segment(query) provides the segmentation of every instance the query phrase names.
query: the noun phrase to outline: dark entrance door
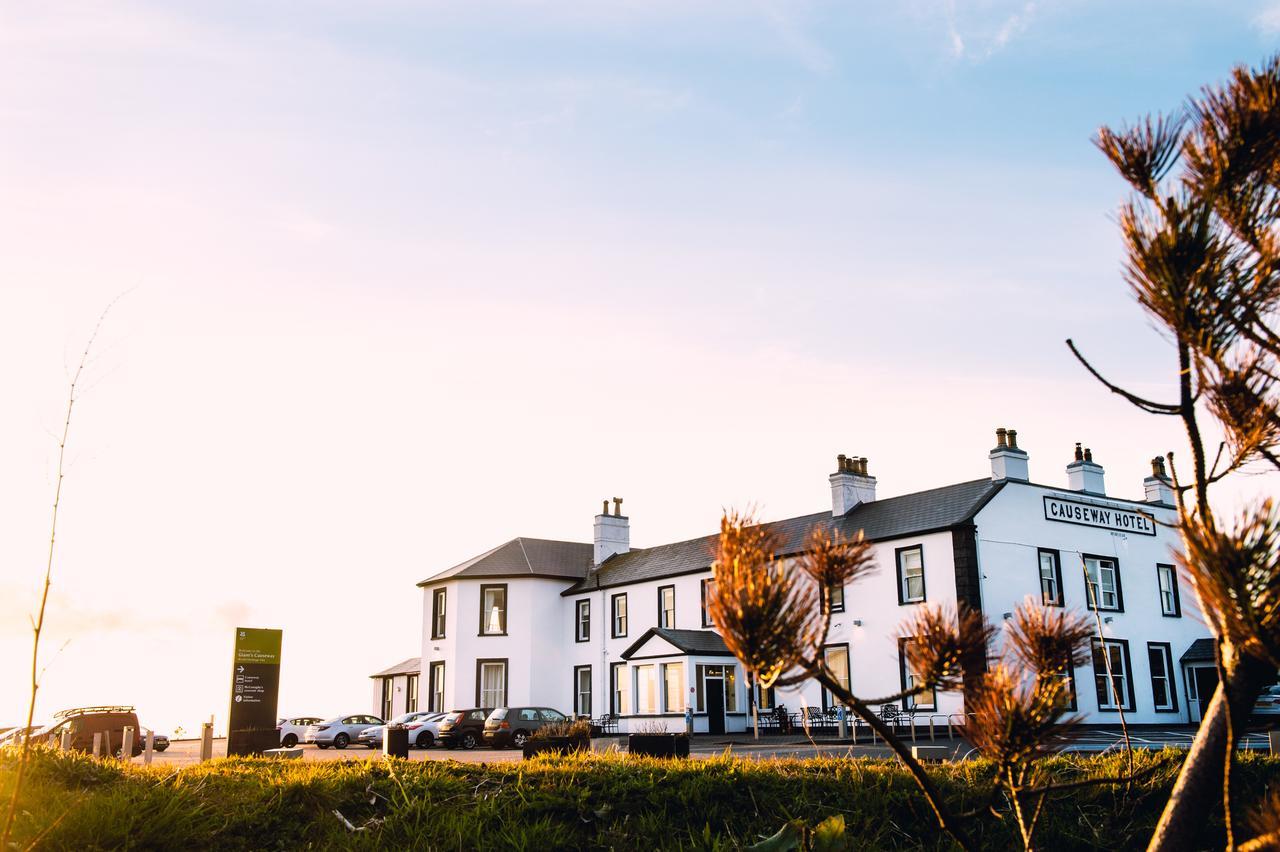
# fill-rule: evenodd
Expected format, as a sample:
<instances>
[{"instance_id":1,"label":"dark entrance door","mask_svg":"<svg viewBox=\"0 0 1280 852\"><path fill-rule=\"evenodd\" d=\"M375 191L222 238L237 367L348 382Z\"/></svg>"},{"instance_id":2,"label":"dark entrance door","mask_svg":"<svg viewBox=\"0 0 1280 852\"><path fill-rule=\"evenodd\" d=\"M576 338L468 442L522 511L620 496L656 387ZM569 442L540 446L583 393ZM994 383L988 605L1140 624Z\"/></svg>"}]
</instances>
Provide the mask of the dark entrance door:
<instances>
[{"instance_id":1,"label":"dark entrance door","mask_svg":"<svg viewBox=\"0 0 1280 852\"><path fill-rule=\"evenodd\" d=\"M1196 687L1201 721L1205 717L1209 704L1218 685L1218 675L1215 667L1202 666L1193 669L1196 680Z\"/></svg>"},{"instance_id":2,"label":"dark entrance door","mask_svg":"<svg viewBox=\"0 0 1280 852\"><path fill-rule=\"evenodd\" d=\"M724 697L724 680L717 678L707 678L705 682L706 706L708 721L708 733L713 734L725 734Z\"/></svg>"}]
</instances>

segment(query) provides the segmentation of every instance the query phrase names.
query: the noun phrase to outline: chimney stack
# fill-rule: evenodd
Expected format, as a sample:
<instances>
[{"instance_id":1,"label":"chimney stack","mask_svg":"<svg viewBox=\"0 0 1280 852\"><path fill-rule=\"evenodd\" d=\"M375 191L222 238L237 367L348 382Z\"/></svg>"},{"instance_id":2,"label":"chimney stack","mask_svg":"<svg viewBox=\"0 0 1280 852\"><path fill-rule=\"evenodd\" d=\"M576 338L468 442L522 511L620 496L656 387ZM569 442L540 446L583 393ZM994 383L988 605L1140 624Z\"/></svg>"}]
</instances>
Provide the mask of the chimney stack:
<instances>
[{"instance_id":1,"label":"chimney stack","mask_svg":"<svg viewBox=\"0 0 1280 852\"><path fill-rule=\"evenodd\" d=\"M876 478L867 473L868 458L863 457L841 455L837 456L837 471L829 476L832 494L832 516L843 516L859 504L875 501Z\"/></svg>"},{"instance_id":2,"label":"chimney stack","mask_svg":"<svg viewBox=\"0 0 1280 852\"><path fill-rule=\"evenodd\" d=\"M1149 503L1171 506L1175 505L1175 498L1170 479L1166 471L1164 457L1158 456L1152 459L1152 475L1144 479L1145 501Z\"/></svg>"},{"instance_id":3,"label":"chimney stack","mask_svg":"<svg viewBox=\"0 0 1280 852\"><path fill-rule=\"evenodd\" d=\"M1067 466L1068 482L1068 489L1101 496L1105 496L1104 477L1104 468L1093 461L1091 449L1087 448L1082 449L1080 443L1076 443L1075 447L1074 460Z\"/></svg>"},{"instance_id":4,"label":"chimney stack","mask_svg":"<svg viewBox=\"0 0 1280 852\"><path fill-rule=\"evenodd\" d=\"M594 518L594 565L598 567L613 555L629 552L629 519L621 514L622 498L613 497L614 510L613 515L609 513L609 499L604 500L601 513Z\"/></svg>"},{"instance_id":5,"label":"chimney stack","mask_svg":"<svg viewBox=\"0 0 1280 852\"><path fill-rule=\"evenodd\" d=\"M1029 480L1028 454L1017 446L1017 430L1001 427L996 430L997 446L989 452L993 481L1013 480L1025 482Z\"/></svg>"}]
</instances>

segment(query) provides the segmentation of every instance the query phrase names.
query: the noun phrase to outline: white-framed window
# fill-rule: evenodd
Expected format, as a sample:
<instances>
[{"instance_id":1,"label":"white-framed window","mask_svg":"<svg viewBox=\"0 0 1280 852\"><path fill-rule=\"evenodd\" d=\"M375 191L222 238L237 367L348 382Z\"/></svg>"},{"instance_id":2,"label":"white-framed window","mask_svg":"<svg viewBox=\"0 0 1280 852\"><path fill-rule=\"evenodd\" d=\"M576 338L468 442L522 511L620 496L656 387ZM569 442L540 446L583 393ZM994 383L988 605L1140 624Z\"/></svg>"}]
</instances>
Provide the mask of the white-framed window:
<instances>
[{"instance_id":1,"label":"white-framed window","mask_svg":"<svg viewBox=\"0 0 1280 852\"><path fill-rule=\"evenodd\" d=\"M901 685L903 691L916 688L919 683L918 676L910 666L908 656L908 647L915 639L904 637L899 639L899 653ZM922 693L904 697L902 703L903 709L914 710L936 710L936 690L931 689Z\"/></svg>"},{"instance_id":2,"label":"white-framed window","mask_svg":"<svg viewBox=\"0 0 1280 852\"><path fill-rule=\"evenodd\" d=\"M921 602L925 600L925 584L922 551L922 547L918 545L912 547L900 548L896 551L899 603L904 604Z\"/></svg>"},{"instance_id":3,"label":"white-framed window","mask_svg":"<svg viewBox=\"0 0 1280 852\"><path fill-rule=\"evenodd\" d=\"M713 591L715 582L712 578L701 579L700 587L701 597L701 624L703 628L713 627L714 623L709 613L707 603L709 594Z\"/></svg>"},{"instance_id":4,"label":"white-framed window","mask_svg":"<svg viewBox=\"0 0 1280 852\"><path fill-rule=\"evenodd\" d=\"M626 715L629 711L629 680L627 674L627 663L612 663L610 667L611 687L611 713L618 715Z\"/></svg>"},{"instance_id":5,"label":"white-framed window","mask_svg":"<svg viewBox=\"0 0 1280 852\"><path fill-rule=\"evenodd\" d=\"M1178 710L1171 646L1167 643L1148 643L1147 647L1152 686L1154 710L1166 712L1174 712Z\"/></svg>"},{"instance_id":6,"label":"white-framed window","mask_svg":"<svg viewBox=\"0 0 1280 852\"><path fill-rule=\"evenodd\" d=\"M592 670L590 665L574 667L574 684L575 688L574 699L574 708L577 715L590 717L592 713Z\"/></svg>"},{"instance_id":7,"label":"white-framed window","mask_svg":"<svg viewBox=\"0 0 1280 852\"><path fill-rule=\"evenodd\" d=\"M1111 639L1102 640L1092 639L1092 654L1097 702L1099 710L1112 710L1123 709L1130 712L1134 709L1133 690L1128 644L1127 640Z\"/></svg>"},{"instance_id":8,"label":"white-framed window","mask_svg":"<svg viewBox=\"0 0 1280 852\"><path fill-rule=\"evenodd\" d=\"M575 611L576 615L575 620L575 641L579 643L590 641L590 599L577 600Z\"/></svg>"},{"instance_id":9,"label":"white-framed window","mask_svg":"<svg viewBox=\"0 0 1280 852\"><path fill-rule=\"evenodd\" d=\"M823 651L825 664L836 680L846 691L850 690L850 674L849 645L841 643L826 646ZM840 704L839 700L824 687L821 694L823 709Z\"/></svg>"},{"instance_id":10,"label":"white-framed window","mask_svg":"<svg viewBox=\"0 0 1280 852\"><path fill-rule=\"evenodd\" d=\"M675 628L675 586L663 586L658 589L658 626L662 628Z\"/></svg>"},{"instance_id":11,"label":"white-framed window","mask_svg":"<svg viewBox=\"0 0 1280 852\"><path fill-rule=\"evenodd\" d=\"M445 692L445 661L435 661L430 663L429 670L429 684L430 692L428 698L428 710L435 712L444 712L445 708L444 700ZM496 705L482 705L486 706L498 706Z\"/></svg>"},{"instance_id":12,"label":"white-framed window","mask_svg":"<svg viewBox=\"0 0 1280 852\"><path fill-rule=\"evenodd\" d=\"M1163 564L1157 564L1157 575L1162 616L1171 617L1177 617L1181 616L1179 593L1177 584L1176 571L1173 565Z\"/></svg>"},{"instance_id":13,"label":"white-framed window","mask_svg":"<svg viewBox=\"0 0 1280 852\"><path fill-rule=\"evenodd\" d=\"M658 687L656 666L652 664L634 666L634 670L636 682L635 694L636 714L649 715L658 713Z\"/></svg>"},{"instance_id":14,"label":"white-framed window","mask_svg":"<svg viewBox=\"0 0 1280 852\"><path fill-rule=\"evenodd\" d=\"M492 709L505 706L507 701L507 660L477 660L478 675L477 682L477 707Z\"/></svg>"},{"instance_id":15,"label":"white-framed window","mask_svg":"<svg viewBox=\"0 0 1280 852\"><path fill-rule=\"evenodd\" d=\"M480 635L505 635L507 631L507 584L485 584L480 586L481 592L481 602Z\"/></svg>"},{"instance_id":16,"label":"white-framed window","mask_svg":"<svg viewBox=\"0 0 1280 852\"><path fill-rule=\"evenodd\" d=\"M432 639L438 639L445 638L445 623L447 592L443 587L433 591L432 624Z\"/></svg>"},{"instance_id":17,"label":"white-framed window","mask_svg":"<svg viewBox=\"0 0 1280 852\"><path fill-rule=\"evenodd\" d=\"M667 713L676 713L683 712L685 708L685 683L683 673L683 663L667 663L662 665L663 688L663 711Z\"/></svg>"},{"instance_id":18,"label":"white-framed window","mask_svg":"<svg viewBox=\"0 0 1280 852\"><path fill-rule=\"evenodd\" d=\"M406 713L417 711L418 707L419 684L421 676L420 673L416 675L411 674L408 678L407 683Z\"/></svg>"},{"instance_id":19,"label":"white-framed window","mask_svg":"<svg viewBox=\"0 0 1280 852\"><path fill-rule=\"evenodd\" d=\"M612 596L611 601L611 614L612 634L613 638L626 637L628 628L627 621L627 593L620 593Z\"/></svg>"},{"instance_id":20,"label":"white-framed window","mask_svg":"<svg viewBox=\"0 0 1280 852\"><path fill-rule=\"evenodd\" d=\"M1040 586L1043 606L1060 606L1064 604L1063 597L1060 552L1056 550L1044 548L1039 548L1038 553Z\"/></svg>"},{"instance_id":21,"label":"white-framed window","mask_svg":"<svg viewBox=\"0 0 1280 852\"><path fill-rule=\"evenodd\" d=\"M1088 608L1093 609L1115 611L1123 611L1123 602L1118 565L1114 559L1085 555L1084 560L1088 586Z\"/></svg>"}]
</instances>

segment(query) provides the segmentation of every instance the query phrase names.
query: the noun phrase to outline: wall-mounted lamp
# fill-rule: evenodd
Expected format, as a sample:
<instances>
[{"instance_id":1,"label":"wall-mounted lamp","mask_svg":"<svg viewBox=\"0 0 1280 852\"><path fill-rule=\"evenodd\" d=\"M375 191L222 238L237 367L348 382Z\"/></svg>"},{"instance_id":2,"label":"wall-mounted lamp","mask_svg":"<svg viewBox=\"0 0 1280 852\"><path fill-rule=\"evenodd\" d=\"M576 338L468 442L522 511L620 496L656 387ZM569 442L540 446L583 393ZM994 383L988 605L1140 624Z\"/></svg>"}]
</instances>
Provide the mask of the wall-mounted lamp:
<instances>
[{"instance_id":1,"label":"wall-mounted lamp","mask_svg":"<svg viewBox=\"0 0 1280 852\"><path fill-rule=\"evenodd\" d=\"M864 624L861 619L854 619L851 624L855 627L860 627Z\"/></svg>"},{"instance_id":2,"label":"wall-mounted lamp","mask_svg":"<svg viewBox=\"0 0 1280 852\"><path fill-rule=\"evenodd\" d=\"M1002 615L1003 620L1010 620L1012 617L1012 612L1004 612Z\"/></svg>"},{"instance_id":3,"label":"wall-mounted lamp","mask_svg":"<svg viewBox=\"0 0 1280 852\"><path fill-rule=\"evenodd\" d=\"M1109 616L1107 616L1103 618L1104 624L1109 624L1113 622L1113 617Z\"/></svg>"}]
</instances>

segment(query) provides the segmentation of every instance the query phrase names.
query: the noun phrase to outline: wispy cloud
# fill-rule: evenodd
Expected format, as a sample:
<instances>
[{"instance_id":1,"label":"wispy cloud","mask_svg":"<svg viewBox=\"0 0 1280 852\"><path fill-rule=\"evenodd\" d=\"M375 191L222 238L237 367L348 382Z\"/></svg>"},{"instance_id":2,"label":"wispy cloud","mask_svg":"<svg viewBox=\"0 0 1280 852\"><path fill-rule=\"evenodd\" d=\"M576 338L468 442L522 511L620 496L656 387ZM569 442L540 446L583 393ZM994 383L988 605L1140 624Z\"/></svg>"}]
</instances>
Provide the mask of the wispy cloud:
<instances>
[{"instance_id":1,"label":"wispy cloud","mask_svg":"<svg viewBox=\"0 0 1280 852\"><path fill-rule=\"evenodd\" d=\"M1036 4L1031 0L1026 0L1010 11L1007 4L997 4L979 9L965 9L963 14L958 10L956 0L944 0L943 15L946 25L949 50L953 58L977 62L985 61L1003 49L1029 28L1036 10Z\"/></svg>"},{"instance_id":2,"label":"wispy cloud","mask_svg":"<svg viewBox=\"0 0 1280 852\"><path fill-rule=\"evenodd\" d=\"M1263 33L1269 35L1280 33L1280 3L1276 3L1265 8L1254 17L1253 22L1254 27Z\"/></svg>"}]
</instances>

